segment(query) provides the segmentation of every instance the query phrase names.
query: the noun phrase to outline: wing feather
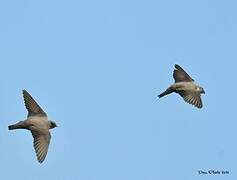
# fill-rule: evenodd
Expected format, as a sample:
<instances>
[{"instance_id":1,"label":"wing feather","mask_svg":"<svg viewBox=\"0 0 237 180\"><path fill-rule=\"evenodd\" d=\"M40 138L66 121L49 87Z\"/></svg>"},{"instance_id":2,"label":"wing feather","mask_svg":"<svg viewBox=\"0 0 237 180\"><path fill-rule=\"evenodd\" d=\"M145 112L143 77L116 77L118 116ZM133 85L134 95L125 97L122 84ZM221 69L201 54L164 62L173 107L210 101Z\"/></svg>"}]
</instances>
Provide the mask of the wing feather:
<instances>
[{"instance_id":1,"label":"wing feather","mask_svg":"<svg viewBox=\"0 0 237 180\"><path fill-rule=\"evenodd\" d=\"M29 93L25 90L23 90L23 95L26 108L28 111L28 117L31 116L43 116L47 117L47 115L43 110L37 103Z\"/></svg>"},{"instance_id":2,"label":"wing feather","mask_svg":"<svg viewBox=\"0 0 237 180\"><path fill-rule=\"evenodd\" d=\"M202 108L203 105L202 104L201 96L200 93L191 92L187 91L182 91L178 93L183 97L184 101L188 103L193 105L198 108Z\"/></svg>"},{"instance_id":3,"label":"wing feather","mask_svg":"<svg viewBox=\"0 0 237 180\"><path fill-rule=\"evenodd\" d=\"M34 145L35 152L37 157L38 162L41 163L43 162L47 154L50 141L51 137L49 130L47 133L40 133L36 131L31 131L34 139L33 145Z\"/></svg>"},{"instance_id":4,"label":"wing feather","mask_svg":"<svg viewBox=\"0 0 237 180\"><path fill-rule=\"evenodd\" d=\"M176 83L179 82L185 82L183 81L188 82L194 81L186 72L184 69L179 66L180 65L175 64L175 68L176 68L173 73L173 78L174 78Z\"/></svg>"}]
</instances>

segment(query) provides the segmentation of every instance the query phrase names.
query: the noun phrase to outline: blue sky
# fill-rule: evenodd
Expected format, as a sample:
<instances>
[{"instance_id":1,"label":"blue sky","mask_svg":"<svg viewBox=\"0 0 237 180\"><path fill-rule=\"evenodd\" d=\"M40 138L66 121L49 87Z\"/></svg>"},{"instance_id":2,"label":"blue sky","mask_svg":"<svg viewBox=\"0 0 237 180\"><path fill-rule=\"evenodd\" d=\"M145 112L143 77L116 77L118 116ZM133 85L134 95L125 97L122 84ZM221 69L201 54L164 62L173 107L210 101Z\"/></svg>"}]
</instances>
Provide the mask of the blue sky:
<instances>
[{"instance_id":1,"label":"blue sky","mask_svg":"<svg viewBox=\"0 0 237 180\"><path fill-rule=\"evenodd\" d=\"M218 1L210 0L190 1L186 0L150 1L133 1L129 0L113 1L104 0L76 1L22 1L0 1L0 52L1 106L0 113L1 121L0 130L1 178L15 180L81 179L86 180L154 180L161 179L165 180L228 179L236 179L237 161L236 129L237 125L236 118L236 68L237 22L236 1ZM25 118L26 114L21 90L26 88L48 114L49 118L56 121L59 126L51 131L52 137L47 157L43 164L37 163L32 144L32 138L29 132L21 130L9 132L7 126ZM159 100L156 96L173 82L172 73L175 63L180 65L207 91L203 98L204 108L197 109L183 101L176 93ZM230 175L199 175L197 170L228 170Z\"/></svg>"}]
</instances>

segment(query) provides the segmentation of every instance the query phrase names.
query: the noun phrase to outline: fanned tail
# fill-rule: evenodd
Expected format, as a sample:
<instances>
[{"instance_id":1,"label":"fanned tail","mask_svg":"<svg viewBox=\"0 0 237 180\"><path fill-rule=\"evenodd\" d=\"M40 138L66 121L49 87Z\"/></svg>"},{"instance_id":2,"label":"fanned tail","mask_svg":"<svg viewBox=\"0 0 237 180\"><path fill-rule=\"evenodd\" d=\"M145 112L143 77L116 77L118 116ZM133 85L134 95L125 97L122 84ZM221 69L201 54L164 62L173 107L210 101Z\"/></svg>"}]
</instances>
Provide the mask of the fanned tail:
<instances>
[{"instance_id":1,"label":"fanned tail","mask_svg":"<svg viewBox=\"0 0 237 180\"><path fill-rule=\"evenodd\" d=\"M170 87L162 93L157 96L160 98L173 92L174 92L172 88Z\"/></svg>"},{"instance_id":2,"label":"fanned tail","mask_svg":"<svg viewBox=\"0 0 237 180\"><path fill-rule=\"evenodd\" d=\"M8 128L8 130L12 130L17 129L17 126L13 125L9 125Z\"/></svg>"},{"instance_id":3,"label":"fanned tail","mask_svg":"<svg viewBox=\"0 0 237 180\"><path fill-rule=\"evenodd\" d=\"M26 129L25 125L24 127L24 122L22 121L19 122L15 124L11 125L8 126L8 130L21 129Z\"/></svg>"}]
</instances>

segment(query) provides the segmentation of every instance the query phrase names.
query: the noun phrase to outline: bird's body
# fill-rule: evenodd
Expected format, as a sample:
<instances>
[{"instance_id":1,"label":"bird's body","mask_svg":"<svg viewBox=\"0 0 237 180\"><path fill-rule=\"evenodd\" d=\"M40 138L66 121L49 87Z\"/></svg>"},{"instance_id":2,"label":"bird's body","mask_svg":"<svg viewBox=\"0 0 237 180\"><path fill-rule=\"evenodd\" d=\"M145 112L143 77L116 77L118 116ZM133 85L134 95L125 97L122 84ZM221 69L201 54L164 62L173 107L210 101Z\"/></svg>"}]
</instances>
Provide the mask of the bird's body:
<instances>
[{"instance_id":1,"label":"bird's body","mask_svg":"<svg viewBox=\"0 0 237 180\"><path fill-rule=\"evenodd\" d=\"M199 88L199 86L192 82L179 82L177 83L172 84L174 85L170 85L177 91L193 91L194 89L198 90Z\"/></svg>"},{"instance_id":2,"label":"bird's body","mask_svg":"<svg viewBox=\"0 0 237 180\"><path fill-rule=\"evenodd\" d=\"M176 68L173 73L173 76L175 80L175 83L173 84L162 93L159 95L157 96L160 98L164 96L174 92L179 94L185 101L199 108L202 108L201 94L206 92L204 90L201 86L200 86L194 83L194 81L180 66L176 64L175 67Z\"/></svg>"},{"instance_id":3,"label":"bird's body","mask_svg":"<svg viewBox=\"0 0 237 180\"><path fill-rule=\"evenodd\" d=\"M9 131L10 130L19 129L25 129L30 130L34 139L34 146L38 161L41 163L43 162L47 154L48 148L50 142L51 136L49 130L57 126L55 122L51 121L48 120L47 115L36 102L26 90L23 90L23 95L26 107L28 111L28 116L26 120L18 122L18 123L8 126Z\"/></svg>"},{"instance_id":4,"label":"bird's body","mask_svg":"<svg viewBox=\"0 0 237 180\"><path fill-rule=\"evenodd\" d=\"M25 120L19 122L13 125L9 126L10 130L17 129L23 129L34 130L43 131L48 130L50 125L47 119L48 118L42 117L37 117L31 116L33 117L30 117Z\"/></svg>"}]
</instances>

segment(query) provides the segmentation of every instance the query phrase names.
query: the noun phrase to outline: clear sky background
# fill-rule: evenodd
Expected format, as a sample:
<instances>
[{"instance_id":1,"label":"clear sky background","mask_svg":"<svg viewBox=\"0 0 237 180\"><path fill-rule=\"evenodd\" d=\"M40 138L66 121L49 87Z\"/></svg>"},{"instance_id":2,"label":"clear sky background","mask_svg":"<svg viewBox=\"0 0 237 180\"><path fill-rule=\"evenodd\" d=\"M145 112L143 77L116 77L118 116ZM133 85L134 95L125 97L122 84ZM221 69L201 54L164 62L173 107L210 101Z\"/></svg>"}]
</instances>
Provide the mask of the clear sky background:
<instances>
[{"instance_id":1,"label":"clear sky background","mask_svg":"<svg viewBox=\"0 0 237 180\"><path fill-rule=\"evenodd\" d=\"M236 110L237 90L236 76L237 56L237 1L198 0L200 1L176 0L160 1L156 0L136 1L129 0L113 1L106 0L72 1L53 0L29 1L8 0L10 1L0 1L0 76L1 83L0 104L0 129L1 179L18 180L63 180L67 179L96 180L158 180L237 179L237 165L237 130ZM25 118L27 114L23 102L21 89L27 89L35 99L48 114L49 118L56 121L59 127L51 131L52 137L48 154L42 165L37 162L33 148L31 134L25 130L8 131L7 126ZM205 89L206 93L203 97L204 108L198 109L186 103L176 93L158 100L157 95L168 87L173 81L172 74L175 62L180 65ZM228 170L230 175L199 175L198 170Z\"/></svg>"}]
</instances>

